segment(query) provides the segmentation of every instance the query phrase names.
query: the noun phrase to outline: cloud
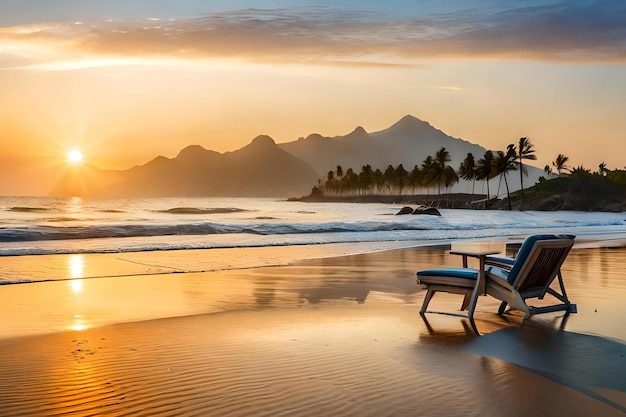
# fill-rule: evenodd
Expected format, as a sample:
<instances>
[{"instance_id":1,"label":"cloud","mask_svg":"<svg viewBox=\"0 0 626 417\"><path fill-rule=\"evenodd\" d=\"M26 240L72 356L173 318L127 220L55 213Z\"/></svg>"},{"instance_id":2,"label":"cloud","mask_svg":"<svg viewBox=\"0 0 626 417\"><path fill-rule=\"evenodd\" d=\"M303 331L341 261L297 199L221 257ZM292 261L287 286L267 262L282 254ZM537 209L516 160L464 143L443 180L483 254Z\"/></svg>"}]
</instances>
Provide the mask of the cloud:
<instances>
[{"instance_id":1,"label":"cloud","mask_svg":"<svg viewBox=\"0 0 626 417\"><path fill-rule=\"evenodd\" d=\"M477 8L444 13L398 17L365 11L345 10L329 7L308 7L268 10L250 9L209 14L199 18L176 20L160 20L152 18L129 21L24 26L0 30L0 53L9 49L7 45L31 45L29 59L36 61L32 45L45 45L47 52L41 54L43 60L50 57L50 48L55 48L73 61L84 56L99 57L103 56L134 58L163 57L190 59L231 58L257 62L373 66L413 65L422 60L447 58L454 59L515 59L553 61L622 63L626 61L626 1L600 0L591 2L571 1L542 6L517 7L502 11Z\"/></svg>"}]
</instances>

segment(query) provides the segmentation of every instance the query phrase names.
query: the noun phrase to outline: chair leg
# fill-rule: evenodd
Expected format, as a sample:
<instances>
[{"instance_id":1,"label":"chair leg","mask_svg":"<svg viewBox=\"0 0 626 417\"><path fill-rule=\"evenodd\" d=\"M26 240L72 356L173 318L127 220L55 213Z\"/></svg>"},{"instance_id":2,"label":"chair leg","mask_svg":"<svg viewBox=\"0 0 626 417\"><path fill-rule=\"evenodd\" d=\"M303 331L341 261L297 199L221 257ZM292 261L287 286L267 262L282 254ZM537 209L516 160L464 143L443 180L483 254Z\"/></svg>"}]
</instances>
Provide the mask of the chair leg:
<instances>
[{"instance_id":1,"label":"chair leg","mask_svg":"<svg viewBox=\"0 0 626 417\"><path fill-rule=\"evenodd\" d=\"M424 315L424 314L426 311L429 303L434 295L435 291L430 289L428 289L423 302L422 306L420 310L420 315Z\"/></svg>"},{"instance_id":2,"label":"chair leg","mask_svg":"<svg viewBox=\"0 0 626 417\"><path fill-rule=\"evenodd\" d=\"M462 305L460 309L462 311L468 310L469 305L471 300L472 293L471 291L467 291L465 295L463 300Z\"/></svg>"}]
</instances>

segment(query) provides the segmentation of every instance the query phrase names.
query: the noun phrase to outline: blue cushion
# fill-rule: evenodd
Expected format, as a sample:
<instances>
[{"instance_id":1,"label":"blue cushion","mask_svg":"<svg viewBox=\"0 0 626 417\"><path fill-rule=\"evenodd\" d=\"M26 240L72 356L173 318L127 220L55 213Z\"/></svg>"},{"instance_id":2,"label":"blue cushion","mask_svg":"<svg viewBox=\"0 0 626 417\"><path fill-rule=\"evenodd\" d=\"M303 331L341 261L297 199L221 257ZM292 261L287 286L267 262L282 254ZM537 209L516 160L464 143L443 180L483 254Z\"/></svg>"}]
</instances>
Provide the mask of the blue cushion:
<instances>
[{"instance_id":1,"label":"blue cushion","mask_svg":"<svg viewBox=\"0 0 626 417\"><path fill-rule=\"evenodd\" d=\"M511 284L513 284L522 265L528 256L535 242L542 240L561 239L572 239L575 237L572 235L563 235L545 234L540 235L536 235L530 236L524 241L517 254L515 258L516 261L508 274L507 281Z\"/></svg>"},{"instance_id":2,"label":"blue cushion","mask_svg":"<svg viewBox=\"0 0 626 417\"><path fill-rule=\"evenodd\" d=\"M515 258L504 257L492 256L487 256L487 260L502 264L509 265L513 265L515 261Z\"/></svg>"},{"instance_id":3,"label":"blue cushion","mask_svg":"<svg viewBox=\"0 0 626 417\"><path fill-rule=\"evenodd\" d=\"M470 268L444 268L446 269L426 270L418 271L416 276L430 276L447 277L467 279L476 280L478 276L478 270Z\"/></svg>"},{"instance_id":4,"label":"blue cushion","mask_svg":"<svg viewBox=\"0 0 626 417\"><path fill-rule=\"evenodd\" d=\"M490 274L492 277L496 277L508 282L508 277L511 273L506 269L501 268L494 266L490 266L487 270Z\"/></svg>"}]
</instances>

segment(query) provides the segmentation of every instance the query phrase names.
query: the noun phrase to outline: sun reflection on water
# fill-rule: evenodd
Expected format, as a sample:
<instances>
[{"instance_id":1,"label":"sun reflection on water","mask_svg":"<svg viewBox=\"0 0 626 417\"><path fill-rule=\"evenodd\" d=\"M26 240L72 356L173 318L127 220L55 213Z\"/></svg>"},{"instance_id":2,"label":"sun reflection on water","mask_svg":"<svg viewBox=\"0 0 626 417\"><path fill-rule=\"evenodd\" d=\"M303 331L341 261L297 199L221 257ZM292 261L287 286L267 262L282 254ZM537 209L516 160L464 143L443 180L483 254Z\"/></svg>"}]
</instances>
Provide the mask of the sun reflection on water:
<instances>
[{"instance_id":1,"label":"sun reflection on water","mask_svg":"<svg viewBox=\"0 0 626 417\"><path fill-rule=\"evenodd\" d=\"M88 328L88 326L84 321L81 315L77 314L72 318L74 318L74 322L69 326L71 330L80 331L84 330Z\"/></svg>"},{"instance_id":2,"label":"sun reflection on water","mask_svg":"<svg viewBox=\"0 0 626 417\"><path fill-rule=\"evenodd\" d=\"M69 258L69 267L72 280L78 278L83 278L83 272L85 263L85 259L83 255L71 255Z\"/></svg>"},{"instance_id":3,"label":"sun reflection on water","mask_svg":"<svg viewBox=\"0 0 626 417\"><path fill-rule=\"evenodd\" d=\"M69 265L70 275L72 279L70 282L71 289L74 294L80 294L83 289L83 280L82 282L85 259L83 255L71 255L69 258Z\"/></svg>"},{"instance_id":4,"label":"sun reflection on water","mask_svg":"<svg viewBox=\"0 0 626 417\"><path fill-rule=\"evenodd\" d=\"M75 296L80 296L83 291L84 287L83 274L86 261L84 255L70 255L69 260L69 269L71 280L69 281L70 289ZM88 326L83 318L82 314L74 314L72 322L69 327L71 329L77 331L85 330Z\"/></svg>"}]
</instances>

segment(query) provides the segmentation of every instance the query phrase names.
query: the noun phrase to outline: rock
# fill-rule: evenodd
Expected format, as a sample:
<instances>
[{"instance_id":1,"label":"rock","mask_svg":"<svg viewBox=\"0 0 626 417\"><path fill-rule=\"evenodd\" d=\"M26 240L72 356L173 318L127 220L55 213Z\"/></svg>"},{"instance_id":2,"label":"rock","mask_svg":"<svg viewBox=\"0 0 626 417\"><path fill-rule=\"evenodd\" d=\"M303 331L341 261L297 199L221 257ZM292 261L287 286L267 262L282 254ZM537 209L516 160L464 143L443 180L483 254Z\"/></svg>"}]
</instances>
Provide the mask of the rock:
<instances>
[{"instance_id":1,"label":"rock","mask_svg":"<svg viewBox=\"0 0 626 417\"><path fill-rule=\"evenodd\" d=\"M411 214L414 212L413 208L406 206L402 208L396 215L400 215Z\"/></svg>"},{"instance_id":2,"label":"rock","mask_svg":"<svg viewBox=\"0 0 626 417\"><path fill-rule=\"evenodd\" d=\"M415 209L412 213L413 214L425 214L430 215L441 216L441 214L438 209L437 209L433 207L426 207L420 206Z\"/></svg>"}]
</instances>

